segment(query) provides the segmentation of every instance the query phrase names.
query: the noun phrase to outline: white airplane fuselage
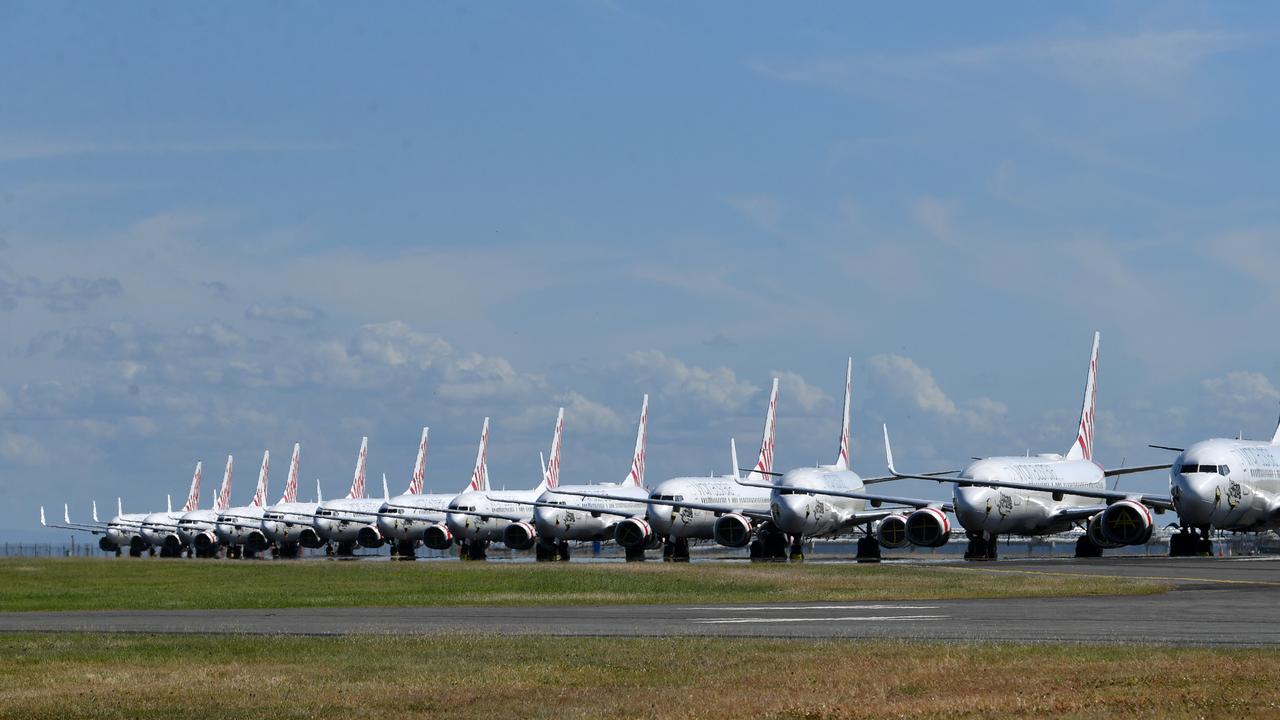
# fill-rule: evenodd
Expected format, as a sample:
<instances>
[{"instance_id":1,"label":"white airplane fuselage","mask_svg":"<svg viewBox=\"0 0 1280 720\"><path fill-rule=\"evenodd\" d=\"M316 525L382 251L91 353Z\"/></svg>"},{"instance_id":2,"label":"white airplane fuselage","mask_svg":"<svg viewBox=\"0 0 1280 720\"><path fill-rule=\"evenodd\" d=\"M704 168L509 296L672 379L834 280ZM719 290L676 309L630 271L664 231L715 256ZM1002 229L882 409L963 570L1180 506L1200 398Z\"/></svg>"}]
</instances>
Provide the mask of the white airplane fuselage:
<instances>
[{"instance_id":1,"label":"white airplane fuselage","mask_svg":"<svg viewBox=\"0 0 1280 720\"><path fill-rule=\"evenodd\" d=\"M300 544L308 533L319 537L314 527L314 514L321 504L313 502L292 502L290 503L279 503L265 509L261 525L263 532L269 540L277 544Z\"/></svg>"},{"instance_id":2,"label":"white airplane fuselage","mask_svg":"<svg viewBox=\"0 0 1280 720\"><path fill-rule=\"evenodd\" d=\"M533 520L539 537L557 542L563 540L586 541L613 540L613 526L624 517L613 513L596 515L584 510L553 507L535 507L533 514ZM628 513L636 517L644 517L649 493L643 488L632 485L597 484L589 485L563 486L559 489L584 492L602 492L635 499L630 501L559 494L554 490L548 490L538 497L538 502L564 504Z\"/></svg>"},{"instance_id":3,"label":"white airplane fuselage","mask_svg":"<svg viewBox=\"0 0 1280 720\"><path fill-rule=\"evenodd\" d=\"M486 493L474 491L466 492L456 496L450 501L449 508L470 511L466 513L449 512L446 517L446 523L453 536L461 541L471 542L482 541L502 541L505 528L513 521L506 517L482 516L470 514L470 512L480 513L491 512L513 517L522 517L525 521L532 522L533 517L530 505L518 504L510 501L534 502L543 491L535 489L522 491L490 491Z\"/></svg>"},{"instance_id":4,"label":"white airplane fuselage","mask_svg":"<svg viewBox=\"0 0 1280 720\"><path fill-rule=\"evenodd\" d=\"M167 537L172 536L178 537L180 545L185 542L179 537L175 526L186 512L180 511L165 511L146 515L139 529L139 535L150 545L156 547L163 546Z\"/></svg>"},{"instance_id":5,"label":"white airplane fuselage","mask_svg":"<svg viewBox=\"0 0 1280 720\"><path fill-rule=\"evenodd\" d=\"M1280 529L1280 446L1269 442L1225 439L1211 439L1194 444L1179 454L1170 472L1170 492L1182 526L1207 526L1228 531L1260 531Z\"/></svg>"},{"instance_id":6,"label":"white airplane fuselage","mask_svg":"<svg viewBox=\"0 0 1280 720\"><path fill-rule=\"evenodd\" d=\"M216 534L218 511L211 509L199 509L181 515L177 522L177 533L184 544L189 545L194 543L196 535L207 532Z\"/></svg>"},{"instance_id":7,"label":"white airplane fuselage","mask_svg":"<svg viewBox=\"0 0 1280 720\"><path fill-rule=\"evenodd\" d=\"M229 508L219 514L215 532L220 543L230 546L242 546L247 544L250 536L256 532L261 532L260 526L264 508L259 506L240 506Z\"/></svg>"},{"instance_id":8,"label":"white airplane fuselage","mask_svg":"<svg viewBox=\"0 0 1280 720\"><path fill-rule=\"evenodd\" d=\"M716 513L708 510L677 507L660 502L665 499L694 503L729 506L766 513L770 512L771 490L740 485L732 476L715 477L680 477L663 481L650 493L646 516L651 528L657 535L688 539L712 539L714 526L717 519Z\"/></svg>"},{"instance_id":9,"label":"white airplane fuselage","mask_svg":"<svg viewBox=\"0 0 1280 720\"><path fill-rule=\"evenodd\" d=\"M380 498L344 498L322 502L315 511L313 527L322 539L332 542L347 543L356 542L359 531L362 527L373 526L376 521L376 515L386 500Z\"/></svg>"},{"instance_id":10,"label":"white airplane fuselage","mask_svg":"<svg viewBox=\"0 0 1280 720\"><path fill-rule=\"evenodd\" d=\"M769 509L775 525L784 533L809 537L834 535L843 529L845 519L864 510L867 501L859 499L817 495L789 490L788 487L806 487L845 492L864 492L863 480L853 471L832 466L819 466L790 470L777 481L771 493Z\"/></svg>"},{"instance_id":11,"label":"white airplane fuselage","mask_svg":"<svg viewBox=\"0 0 1280 720\"><path fill-rule=\"evenodd\" d=\"M1054 519L1060 509L1092 506L1100 503L1099 499L1053 493L1056 488L1067 489L1106 490L1104 470L1092 461L1067 459L1054 453L1035 456L992 457L976 461L963 470L959 478L1008 482L1046 486L1043 492L1019 489L956 485L953 492L955 516L968 533L1036 535L1051 534L1069 530L1074 521Z\"/></svg>"},{"instance_id":12,"label":"white airplane fuselage","mask_svg":"<svg viewBox=\"0 0 1280 720\"><path fill-rule=\"evenodd\" d=\"M141 523L150 515L147 513L128 513L115 516L109 521L105 536L113 543L122 548L129 548L134 537L141 538L140 531Z\"/></svg>"},{"instance_id":13,"label":"white airplane fuselage","mask_svg":"<svg viewBox=\"0 0 1280 720\"><path fill-rule=\"evenodd\" d=\"M407 494L396 496L380 506L376 527L383 536L394 541L422 541L427 528L437 524L446 523L447 513L436 511L435 508L446 508L458 496L454 494L430 493L432 494ZM402 517L408 513L415 517Z\"/></svg>"}]
</instances>

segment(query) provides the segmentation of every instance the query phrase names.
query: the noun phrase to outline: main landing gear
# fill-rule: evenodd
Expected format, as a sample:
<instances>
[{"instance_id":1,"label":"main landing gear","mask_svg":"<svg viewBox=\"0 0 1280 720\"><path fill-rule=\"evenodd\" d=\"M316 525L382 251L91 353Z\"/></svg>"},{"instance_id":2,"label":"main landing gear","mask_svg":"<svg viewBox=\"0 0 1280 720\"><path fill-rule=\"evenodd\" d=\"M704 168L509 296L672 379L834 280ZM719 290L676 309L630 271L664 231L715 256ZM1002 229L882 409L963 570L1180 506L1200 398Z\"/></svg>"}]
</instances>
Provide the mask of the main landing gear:
<instances>
[{"instance_id":1,"label":"main landing gear","mask_svg":"<svg viewBox=\"0 0 1280 720\"><path fill-rule=\"evenodd\" d=\"M856 561L860 563L871 562L879 562L881 559L881 550L879 542L875 535L868 531L868 533L857 540L857 546Z\"/></svg>"},{"instance_id":2,"label":"main landing gear","mask_svg":"<svg viewBox=\"0 0 1280 720\"><path fill-rule=\"evenodd\" d=\"M779 531L770 524L766 523L757 530L756 538L750 543L749 552L751 561L773 561L786 562L788 555L788 540L787 535Z\"/></svg>"},{"instance_id":3,"label":"main landing gear","mask_svg":"<svg viewBox=\"0 0 1280 720\"><path fill-rule=\"evenodd\" d=\"M483 561L487 559L486 551L488 546L488 541L473 541L471 542L462 542L460 545L460 552L459 556L461 560Z\"/></svg>"},{"instance_id":4,"label":"main landing gear","mask_svg":"<svg viewBox=\"0 0 1280 720\"><path fill-rule=\"evenodd\" d=\"M1079 537L1076 542L1075 553L1075 557L1080 558L1098 558L1103 556L1103 548L1096 543L1086 534Z\"/></svg>"},{"instance_id":5,"label":"main landing gear","mask_svg":"<svg viewBox=\"0 0 1280 720\"><path fill-rule=\"evenodd\" d=\"M670 562L690 562L688 538L675 538L669 539L664 543L663 554L663 560Z\"/></svg>"},{"instance_id":6,"label":"main landing gear","mask_svg":"<svg viewBox=\"0 0 1280 720\"><path fill-rule=\"evenodd\" d=\"M416 551L414 542L413 540L402 541L389 543L390 551L390 555L392 559L405 560L411 561L416 559Z\"/></svg>"},{"instance_id":7,"label":"main landing gear","mask_svg":"<svg viewBox=\"0 0 1280 720\"><path fill-rule=\"evenodd\" d=\"M967 560L996 560L998 553L998 536L992 535L988 538L982 533L967 533L968 544L963 557Z\"/></svg>"},{"instance_id":8,"label":"main landing gear","mask_svg":"<svg viewBox=\"0 0 1280 720\"><path fill-rule=\"evenodd\" d=\"M803 547L803 537L798 534L792 536L789 558L791 562L803 562L804 558Z\"/></svg>"},{"instance_id":9,"label":"main landing gear","mask_svg":"<svg viewBox=\"0 0 1280 720\"><path fill-rule=\"evenodd\" d=\"M1180 527L1179 532L1170 537L1170 557L1183 557L1212 554L1212 542L1209 537L1210 528L1206 526L1198 527Z\"/></svg>"},{"instance_id":10,"label":"main landing gear","mask_svg":"<svg viewBox=\"0 0 1280 720\"><path fill-rule=\"evenodd\" d=\"M626 562L643 562L645 559L645 550L642 546L641 548L625 548L625 558Z\"/></svg>"}]
</instances>

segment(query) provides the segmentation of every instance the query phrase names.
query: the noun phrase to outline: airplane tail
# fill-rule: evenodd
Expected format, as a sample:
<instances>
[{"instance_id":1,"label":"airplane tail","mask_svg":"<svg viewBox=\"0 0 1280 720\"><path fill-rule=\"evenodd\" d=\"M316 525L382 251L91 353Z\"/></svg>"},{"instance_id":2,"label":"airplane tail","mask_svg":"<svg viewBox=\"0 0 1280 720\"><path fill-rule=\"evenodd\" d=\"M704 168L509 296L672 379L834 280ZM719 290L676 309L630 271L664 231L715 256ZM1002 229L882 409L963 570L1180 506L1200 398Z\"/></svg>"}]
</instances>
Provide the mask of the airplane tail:
<instances>
[{"instance_id":1,"label":"airplane tail","mask_svg":"<svg viewBox=\"0 0 1280 720\"><path fill-rule=\"evenodd\" d=\"M349 499L360 499L365 497L366 464L367 456L367 435L362 440L354 473L352 485L346 497Z\"/></svg>"},{"instance_id":2,"label":"airplane tail","mask_svg":"<svg viewBox=\"0 0 1280 720\"><path fill-rule=\"evenodd\" d=\"M187 500L182 509L183 513L197 510L200 493L202 477L202 462L197 462L193 476Z\"/></svg>"},{"instance_id":3,"label":"airplane tail","mask_svg":"<svg viewBox=\"0 0 1280 720\"><path fill-rule=\"evenodd\" d=\"M233 455L228 455L223 478L219 493L215 498L214 510L223 511L229 507L233 466Z\"/></svg>"},{"instance_id":4,"label":"airplane tail","mask_svg":"<svg viewBox=\"0 0 1280 720\"><path fill-rule=\"evenodd\" d=\"M645 394L643 399L632 463L627 477L622 484L637 487L644 487L644 477L647 437L647 415L649 396Z\"/></svg>"},{"instance_id":5,"label":"airplane tail","mask_svg":"<svg viewBox=\"0 0 1280 720\"><path fill-rule=\"evenodd\" d=\"M1075 442L1066 455L1067 459L1092 461L1093 457L1095 426L1095 413L1100 332L1095 332L1080 421L1077 438Z\"/></svg>"},{"instance_id":6,"label":"airplane tail","mask_svg":"<svg viewBox=\"0 0 1280 720\"><path fill-rule=\"evenodd\" d=\"M558 412L549 459L545 468L542 481L538 487L539 490L553 489L558 486L561 461L561 450L564 420L564 409L562 406Z\"/></svg>"},{"instance_id":7,"label":"airplane tail","mask_svg":"<svg viewBox=\"0 0 1280 720\"><path fill-rule=\"evenodd\" d=\"M280 501L282 503L291 503L296 502L298 487L298 477L300 458L300 443L295 443L291 457L288 475L284 492Z\"/></svg>"},{"instance_id":8,"label":"airplane tail","mask_svg":"<svg viewBox=\"0 0 1280 720\"><path fill-rule=\"evenodd\" d=\"M753 470L748 476L748 480L754 482L771 482L776 422L776 410L779 379L774 377L770 397L758 460Z\"/></svg>"},{"instance_id":9,"label":"airplane tail","mask_svg":"<svg viewBox=\"0 0 1280 720\"><path fill-rule=\"evenodd\" d=\"M835 465L836 469L847 470L850 466L850 410L851 392L852 358L849 358L847 368L844 395L842 425L839 450Z\"/></svg>"},{"instance_id":10,"label":"airplane tail","mask_svg":"<svg viewBox=\"0 0 1280 720\"><path fill-rule=\"evenodd\" d=\"M487 449L489 433L489 418L485 417L483 425L475 465L470 483L464 488L463 492L471 491L486 492L490 491L489 477L487 469Z\"/></svg>"},{"instance_id":11,"label":"airplane tail","mask_svg":"<svg viewBox=\"0 0 1280 720\"><path fill-rule=\"evenodd\" d=\"M422 431L420 442L416 459L410 484L405 494L420 494L424 492L425 484L424 480L425 476L425 464L427 457L428 439L429 427L424 427Z\"/></svg>"},{"instance_id":12,"label":"airplane tail","mask_svg":"<svg viewBox=\"0 0 1280 720\"><path fill-rule=\"evenodd\" d=\"M255 491L251 505L255 507L264 507L266 503L269 468L269 450L265 450L264 453L257 485Z\"/></svg>"}]
</instances>

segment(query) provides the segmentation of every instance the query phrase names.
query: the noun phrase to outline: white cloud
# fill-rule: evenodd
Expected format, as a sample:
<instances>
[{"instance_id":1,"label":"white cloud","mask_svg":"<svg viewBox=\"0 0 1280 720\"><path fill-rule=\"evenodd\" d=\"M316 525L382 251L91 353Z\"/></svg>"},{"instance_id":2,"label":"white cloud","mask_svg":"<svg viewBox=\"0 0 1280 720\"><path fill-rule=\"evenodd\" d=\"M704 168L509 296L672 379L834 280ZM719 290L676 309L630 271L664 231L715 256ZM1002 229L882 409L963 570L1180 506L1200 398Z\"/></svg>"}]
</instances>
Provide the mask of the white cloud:
<instances>
[{"instance_id":1,"label":"white cloud","mask_svg":"<svg viewBox=\"0 0 1280 720\"><path fill-rule=\"evenodd\" d=\"M302 324L314 322L322 317L323 313L317 308L287 299L284 303L273 305L264 305L254 304L247 308L245 312L246 318L285 324Z\"/></svg>"},{"instance_id":2,"label":"white cloud","mask_svg":"<svg viewBox=\"0 0 1280 720\"><path fill-rule=\"evenodd\" d=\"M950 243L953 239L952 220L954 209L954 203L928 196L917 199L912 206L912 214L915 222L939 241Z\"/></svg>"},{"instance_id":3,"label":"white cloud","mask_svg":"<svg viewBox=\"0 0 1280 720\"><path fill-rule=\"evenodd\" d=\"M770 374L779 378L779 412L784 413L783 408L797 408L801 414L812 416L818 412L828 409L831 399L820 389L810 384L800 375L794 372L773 370Z\"/></svg>"},{"instance_id":4,"label":"white cloud","mask_svg":"<svg viewBox=\"0 0 1280 720\"><path fill-rule=\"evenodd\" d=\"M780 225L784 212L784 208L780 200L772 195L762 194L732 195L725 199L735 210L750 222L766 230L776 230Z\"/></svg>"},{"instance_id":5,"label":"white cloud","mask_svg":"<svg viewBox=\"0 0 1280 720\"><path fill-rule=\"evenodd\" d=\"M1205 398L1206 405L1235 417L1246 416L1255 416L1262 410L1273 411L1280 400L1280 392L1267 377L1259 373L1243 371L1232 371L1222 376L1203 380L1201 385Z\"/></svg>"},{"instance_id":6,"label":"white cloud","mask_svg":"<svg viewBox=\"0 0 1280 720\"><path fill-rule=\"evenodd\" d=\"M635 373L637 382L642 386L656 386L656 397L667 403L697 408L704 412L726 414L738 413L760 389L746 380L739 380L733 371L723 366L711 370L689 365L658 350L630 352L626 357L623 370Z\"/></svg>"},{"instance_id":7,"label":"white cloud","mask_svg":"<svg viewBox=\"0 0 1280 720\"><path fill-rule=\"evenodd\" d=\"M867 361L872 370L890 389L892 394L905 400L921 411L946 419L967 423L970 428L977 430L991 430L994 420L1007 414L1008 408L1003 403L984 397L970 402L967 407L958 406L940 387L929 370L920 366L911 358L893 354L874 355Z\"/></svg>"},{"instance_id":8,"label":"white cloud","mask_svg":"<svg viewBox=\"0 0 1280 720\"><path fill-rule=\"evenodd\" d=\"M20 464L32 466L43 465L49 458L48 452L39 441L30 435L8 432L0 433L0 458Z\"/></svg>"}]
</instances>

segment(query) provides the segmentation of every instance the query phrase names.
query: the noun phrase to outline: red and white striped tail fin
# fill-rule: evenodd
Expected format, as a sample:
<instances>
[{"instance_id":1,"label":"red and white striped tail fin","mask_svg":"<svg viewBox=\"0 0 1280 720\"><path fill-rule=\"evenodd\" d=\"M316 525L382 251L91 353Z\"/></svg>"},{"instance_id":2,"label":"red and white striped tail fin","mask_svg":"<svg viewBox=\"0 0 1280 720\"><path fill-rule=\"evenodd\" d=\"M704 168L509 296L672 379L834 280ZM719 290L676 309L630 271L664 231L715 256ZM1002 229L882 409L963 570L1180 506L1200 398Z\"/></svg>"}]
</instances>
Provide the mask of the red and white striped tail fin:
<instances>
[{"instance_id":1,"label":"red and white striped tail fin","mask_svg":"<svg viewBox=\"0 0 1280 720\"><path fill-rule=\"evenodd\" d=\"M470 482L463 491L488 492L490 488L487 467L487 449L489 434L489 418L485 417L475 464Z\"/></svg>"},{"instance_id":2,"label":"red and white striped tail fin","mask_svg":"<svg viewBox=\"0 0 1280 720\"><path fill-rule=\"evenodd\" d=\"M1085 389L1077 439L1066 455L1068 459L1093 461L1095 430L1095 414L1100 333L1095 332L1091 354L1089 370Z\"/></svg>"},{"instance_id":3,"label":"red and white striped tail fin","mask_svg":"<svg viewBox=\"0 0 1280 720\"><path fill-rule=\"evenodd\" d=\"M423 494L425 485L425 465L427 457L429 427L423 427L412 476L406 494Z\"/></svg>"},{"instance_id":4,"label":"red and white striped tail fin","mask_svg":"<svg viewBox=\"0 0 1280 720\"><path fill-rule=\"evenodd\" d=\"M850 466L850 431L852 358L849 358L847 367L843 406L843 415L838 456L835 463L836 469L847 470Z\"/></svg>"},{"instance_id":5,"label":"red and white striped tail fin","mask_svg":"<svg viewBox=\"0 0 1280 720\"><path fill-rule=\"evenodd\" d=\"M221 512L226 510L230 505L230 498L233 467L233 455L228 455L227 461L225 467L223 480L218 494L215 499L214 509Z\"/></svg>"},{"instance_id":6,"label":"red and white striped tail fin","mask_svg":"<svg viewBox=\"0 0 1280 720\"><path fill-rule=\"evenodd\" d=\"M264 453L258 481L251 505L255 507L264 507L266 503L269 471L269 450L263 452Z\"/></svg>"},{"instance_id":7,"label":"red and white striped tail fin","mask_svg":"<svg viewBox=\"0 0 1280 720\"><path fill-rule=\"evenodd\" d=\"M646 393L643 399L632 462L629 473L622 484L637 487L644 487L644 477L647 437L647 417L649 397Z\"/></svg>"},{"instance_id":8,"label":"red and white striped tail fin","mask_svg":"<svg viewBox=\"0 0 1280 720\"><path fill-rule=\"evenodd\" d=\"M351 487L346 497L349 499L361 499L365 497L367 446L368 439L366 435L362 440Z\"/></svg>"},{"instance_id":9,"label":"red and white striped tail fin","mask_svg":"<svg viewBox=\"0 0 1280 720\"><path fill-rule=\"evenodd\" d=\"M778 378L774 378L770 395L767 413L759 456L756 465L748 476L748 481L759 482L772 482L771 475L772 471L776 428L776 411L779 382Z\"/></svg>"},{"instance_id":10,"label":"red and white striped tail fin","mask_svg":"<svg viewBox=\"0 0 1280 720\"><path fill-rule=\"evenodd\" d=\"M564 423L564 408L560 407L558 414L550 452L550 458L545 468L542 481L538 489L553 489L558 486L560 473L562 440Z\"/></svg>"},{"instance_id":11,"label":"red and white striped tail fin","mask_svg":"<svg viewBox=\"0 0 1280 720\"><path fill-rule=\"evenodd\" d=\"M295 443L292 454L285 488L280 503L292 503L296 501L298 489L298 478L300 458L300 443Z\"/></svg>"},{"instance_id":12,"label":"red and white striped tail fin","mask_svg":"<svg viewBox=\"0 0 1280 720\"><path fill-rule=\"evenodd\" d=\"M202 477L202 462L197 462L193 476L187 500L182 509L183 512L190 512L198 509L198 505L200 493Z\"/></svg>"}]
</instances>

